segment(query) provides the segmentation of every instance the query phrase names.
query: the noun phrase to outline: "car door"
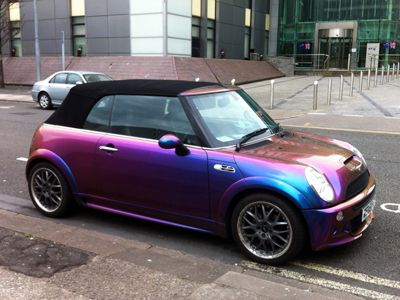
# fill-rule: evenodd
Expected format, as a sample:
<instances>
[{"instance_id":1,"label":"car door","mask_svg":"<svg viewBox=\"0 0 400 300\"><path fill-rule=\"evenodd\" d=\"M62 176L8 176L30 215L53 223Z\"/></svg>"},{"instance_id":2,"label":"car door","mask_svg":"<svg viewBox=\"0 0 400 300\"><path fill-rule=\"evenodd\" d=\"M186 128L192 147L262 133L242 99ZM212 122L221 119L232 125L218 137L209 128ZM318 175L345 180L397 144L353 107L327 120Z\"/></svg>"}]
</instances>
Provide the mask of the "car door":
<instances>
[{"instance_id":1,"label":"car door","mask_svg":"<svg viewBox=\"0 0 400 300\"><path fill-rule=\"evenodd\" d=\"M64 92L64 97L61 99L63 100L65 99L69 92L72 87L74 87L77 83L83 83L83 80L80 75L79 75L75 73L69 73L66 80L66 84Z\"/></svg>"},{"instance_id":2,"label":"car door","mask_svg":"<svg viewBox=\"0 0 400 300\"><path fill-rule=\"evenodd\" d=\"M49 96L51 97L53 105L54 104L60 104L65 97L69 90L67 88L66 82L68 74L69 73L59 73L52 78L49 83L49 89L48 87Z\"/></svg>"},{"instance_id":3,"label":"car door","mask_svg":"<svg viewBox=\"0 0 400 300\"><path fill-rule=\"evenodd\" d=\"M154 217L165 218L185 223L185 217L192 217L205 218L209 217L209 200L207 154L198 144L195 134L178 98L173 98L149 96L116 96L114 100L114 106L110 124L111 133L100 139L97 148L95 168L97 199L103 205L129 209L137 213ZM158 144L158 139L168 133L172 133L192 145L188 145L189 153L185 155L177 155L174 149L162 149Z\"/></svg>"}]
</instances>

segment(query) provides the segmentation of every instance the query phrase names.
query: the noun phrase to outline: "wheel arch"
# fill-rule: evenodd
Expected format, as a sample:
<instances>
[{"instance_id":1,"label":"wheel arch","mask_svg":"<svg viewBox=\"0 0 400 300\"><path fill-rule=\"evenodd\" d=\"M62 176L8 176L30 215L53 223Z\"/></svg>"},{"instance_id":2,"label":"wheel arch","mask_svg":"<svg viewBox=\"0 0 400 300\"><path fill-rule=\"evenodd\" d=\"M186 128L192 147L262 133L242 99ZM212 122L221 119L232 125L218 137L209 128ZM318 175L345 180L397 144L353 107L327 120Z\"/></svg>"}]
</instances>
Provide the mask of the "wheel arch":
<instances>
[{"instance_id":1,"label":"wheel arch","mask_svg":"<svg viewBox=\"0 0 400 300\"><path fill-rule=\"evenodd\" d=\"M33 167L40 163L49 163L56 167L61 173L65 178L73 194L78 194L78 186L74 175L72 171L68 166L63 159L54 153L48 150L43 149L39 149L34 152L31 156L27 163L25 171L26 178L28 179L31 171Z\"/></svg>"},{"instance_id":2,"label":"wheel arch","mask_svg":"<svg viewBox=\"0 0 400 300\"><path fill-rule=\"evenodd\" d=\"M231 220L234 209L239 202L244 198L250 195L257 194L265 194L274 196L280 199L293 208L297 212L305 227L309 239L309 229L304 215L302 212L301 199L298 199L299 195L295 195L291 194L286 191L285 192L274 187L268 186L256 186L249 186L239 190L232 194L225 208L223 213L226 233L227 236L231 236L232 232L231 227Z\"/></svg>"}]
</instances>

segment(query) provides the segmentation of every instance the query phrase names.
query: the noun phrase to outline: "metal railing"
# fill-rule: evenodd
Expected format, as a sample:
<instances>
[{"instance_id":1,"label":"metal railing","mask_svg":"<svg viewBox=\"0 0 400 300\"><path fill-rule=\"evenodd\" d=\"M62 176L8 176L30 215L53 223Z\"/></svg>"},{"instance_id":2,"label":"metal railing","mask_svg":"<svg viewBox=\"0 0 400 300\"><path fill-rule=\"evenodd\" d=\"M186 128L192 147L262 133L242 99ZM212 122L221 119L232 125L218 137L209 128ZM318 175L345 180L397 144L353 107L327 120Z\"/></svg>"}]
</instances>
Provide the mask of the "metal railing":
<instances>
[{"instance_id":1,"label":"metal railing","mask_svg":"<svg viewBox=\"0 0 400 300\"><path fill-rule=\"evenodd\" d=\"M367 60L369 60L369 68L372 69L379 68L383 66L385 67L390 66L399 62L400 62L400 54L382 54L378 55L371 55L367 57Z\"/></svg>"},{"instance_id":2,"label":"metal railing","mask_svg":"<svg viewBox=\"0 0 400 300\"><path fill-rule=\"evenodd\" d=\"M329 55L323 54L294 54L293 56L295 60L295 69L327 69L327 68L329 64Z\"/></svg>"}]
</instances>

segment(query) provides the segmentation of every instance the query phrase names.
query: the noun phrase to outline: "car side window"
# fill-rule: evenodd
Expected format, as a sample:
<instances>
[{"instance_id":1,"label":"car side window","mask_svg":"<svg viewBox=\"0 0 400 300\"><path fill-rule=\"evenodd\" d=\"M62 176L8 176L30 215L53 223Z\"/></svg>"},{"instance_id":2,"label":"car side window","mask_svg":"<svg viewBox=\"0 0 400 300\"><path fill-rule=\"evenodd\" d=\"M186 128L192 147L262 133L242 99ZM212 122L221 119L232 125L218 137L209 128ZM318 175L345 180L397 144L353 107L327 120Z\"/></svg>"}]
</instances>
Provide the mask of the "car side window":
<instances>
[{"instance_id":1,"label":"car side window","mask_svg":"<svg viewBox=\"0 0 400 300\"><path fill-rule=\"evenodd\" d=\"M75 83L79 81L82 82L82 81L81 77L77 74L69 73L71 74L68 74L67 80L67 84L77 84Z\"/></svg>"},{"instance_id":2,"label":"car side window","mask_svg":"<svg viewBox=\"0 0 400 300\"><path fill-rule=\"evenodd\" d=\"M65 73L60 73L62 74L57 74L51 81L51 83L65 84L66 83L67 75L69 74Z\"/></svg>"},{"instance_id":3,"label":"car side window","mask_svg":"<svg viewBox=\"0 0 400 300\"><path fill-rule=\"evenodd\" d=\"M99 100L90 112L83 126L84 129L106 132L108 131L110 123L110 117L112 109L114 96L106 96Z\"/></svg>"},{"instance_id":4,"label":"car side window","mask_svg":"<svg viewBox=\"0 0 400 300\"><path fill-rule=\"evenodd\" d=\"M115 97L114 107L111 118L111 132L131 136L158 140L164 135L170 133L174 134L181 139L184 144L200 145L199 139L196 136L188 118L178 98L172 97L148 96L133 96L121 95Z\"/></svg>"}]
</instances>

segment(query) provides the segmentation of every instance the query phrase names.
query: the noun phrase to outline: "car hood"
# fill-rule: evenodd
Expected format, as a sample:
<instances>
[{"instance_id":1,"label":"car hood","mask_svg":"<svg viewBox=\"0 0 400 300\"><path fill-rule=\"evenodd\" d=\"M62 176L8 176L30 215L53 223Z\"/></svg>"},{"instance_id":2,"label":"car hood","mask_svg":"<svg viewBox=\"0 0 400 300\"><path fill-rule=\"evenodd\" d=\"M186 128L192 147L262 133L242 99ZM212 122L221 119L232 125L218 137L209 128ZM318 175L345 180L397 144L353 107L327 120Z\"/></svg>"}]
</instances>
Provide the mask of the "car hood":
<instances>
[{"instance_id":1,"label":"car hood","mask_svg":"<svg viewBox=\"0 0 400 300\"><path fill-rule=\"evenodd\" d=\"M336 140L321 136L296 132L286 132L281 135L275 135L270 138L270 143L261 143L261 146L254 145L254 147L251 145L240 150L239 154L261 157L276 160L307 165L319 169L319 165L324 164L338 164L343 166L343 162L352 157L353 156L353 152L339 145Z\"/></svg>"},{"instance_id":2,"label":"car hood","mask_svg":"<svg viewBox=\"0 0 400 300\"><path fill-rule=\"evenodd\" d=\"M312 167L325 175L335 190L336 199L339 200L348 197L347 188L350 182L354 181L362 174L366 172L366 167L362 162L361 158L355 156L351 149L352 146L344 142L322 136L296 132L286 132L283 134L278 134L270 137L268 142L262 142L247 145L234 154L236 162L245 176L264 176L290 179L291 178L295 181L294 177L299 176L304 177L304 171L298 172L299 168L303 170L308 166ZM282 176L283 172L287 176ZM293 172L296 168L297 172Z\"/></svg>"}]
</instances>

